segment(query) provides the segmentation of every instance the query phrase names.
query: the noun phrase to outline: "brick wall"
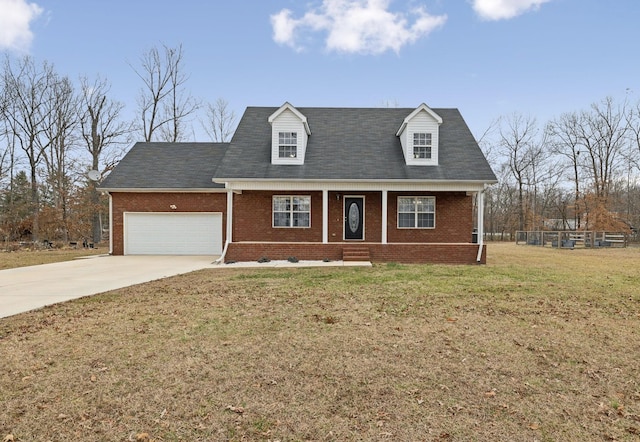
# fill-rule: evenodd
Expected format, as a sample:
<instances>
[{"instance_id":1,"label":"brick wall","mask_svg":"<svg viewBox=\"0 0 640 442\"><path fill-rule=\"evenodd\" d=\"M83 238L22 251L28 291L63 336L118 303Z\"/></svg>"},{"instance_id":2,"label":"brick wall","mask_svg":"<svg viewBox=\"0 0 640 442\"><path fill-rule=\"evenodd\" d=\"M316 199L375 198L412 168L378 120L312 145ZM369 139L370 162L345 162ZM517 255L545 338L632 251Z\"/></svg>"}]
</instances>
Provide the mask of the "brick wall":
<instances>
[{"instance_id":1,"label":"brick wall","mask_svg":"<svg viewBox=\"0 0 640 442\"><path fill-rule=\"evenodd\" d=\"M382 244L360 243L369 248L371 262L423 263L442 264L476 264L478 244ZM256 261L263 257L267 257L271 260L285 260L292 256L300 260L321 260L328 259L332 261L342 260L342 248L350 243L309 244L295 243L232 243L229 247L225 261ZM482 265L486 263L486 244L483 248L481 260Z\"/></svg>"},{"instance_id":2,"label":"brick wall","mask_svg":"<svg viewBox=\"0 0 640 442\"><path fill-rule=\"evenodd\" d=\"M388 242L401 244L379 244L382 236L381 213L382 198L380 192L328 192L329 214L329 244L322 244L322 192L292 192L246 191L241 194L234 195L234 221L233 242L226 258L238 261L254 261L265 255L271 259L286 259L292 255L300 259L320 260L324 259L341 260L344 230L344 196L363 196L365 200L365 238L363 242L369 246L371 260L381 262L476 263L477 245L470 244L473 225L472 212L472 198L461 192L388 192ZM112 193L113 215L113 254L123 255L123 212L223 212L223 242L226 229L226 193L131 193ZM311 195L311 228L272 228L272 195L293 195ZM436 196L436 229L397 229L397 196L424 196ZM172 204L178 207L175 211L169 208Z\"/></svg>"},{"instance_id":3,"label":"brick wall","mask_svg":"<svg viewBox=\"0 0 640 442\"><path fill-rule=\"evenodd\" d=\"M303 242L322 242L322 192L308 192L303 191L293 192L246 191L241 194L234 195L233 241ZM272 227L273 222L272 211L272 199L273 195L292 196L311 196L311 228L294 228Z\"/></svg>"},{"instance_id":4,"label":"brick wall","mask_svg":"<svg viewBox=\"0 0 640 442\"><path fill-rule=\"evenodd\" d=\"M301 191L292 193L261 191L246 191L234 197L234 222L233 241L298 242L322 242L322 192ZM417 242L445 242L449 243L470 242L473 225L472 211L473 207L473 198L462 192L444 192L436 193L414 192L388 192L388 242L412 243ZM345 192L328 192L329 211L328 238L329 242L342 242L344 238L344 211L343 202L345 196L363 196L365 201L364 234L364 242L380 242L382 237L381 213L382 199L381 192ZM272 228L272 195L310 195L312 200L310 228ZM397 229L397 197L408 196L436 196L436 229Z\"/></svg>"},{"instance_id":5,"label":"brick wall","mask_svg":"<svg viewBox=\"0 0 640 442\"><path fill-rule=\"evenodd\" d=\"M111 229L113 237L113 255L120 255L124 254L123 221L123 212L223 212L223 241L225 241L226 209L226 193L147 193L119 192L112 194L112 204L113 216ZM170 205L176 205L176 210L171 209Z\"/></svg>"},{"instance_id":6,"label":"brick wall","mask_svg":"<svg viewBox=\"0 0 640 442\"><path fill-rule=\"evenodd\" d=\"M414 192L408 193L388 192L388 242L411 243L419 243L423 242L434 243L442 242L447 243L470 242L474 223L473 216L473 198L462 192L446 192L436 193ZM397 200L399 196L435 196L435 229L397 229Z\"/></svg>"},{"instance_id":7,"label":"brick wall","mask_svg":"<svg viewBox=\"0 0 640 442\"><path fill-rule=\"evenodd\" d=\"M381 213L382 197L381 192L329 192L329 242L344 242L344 197L364 197L364 241L373 242L380 242L382 238L381 217Z\"/></svg>"}]
</instances>

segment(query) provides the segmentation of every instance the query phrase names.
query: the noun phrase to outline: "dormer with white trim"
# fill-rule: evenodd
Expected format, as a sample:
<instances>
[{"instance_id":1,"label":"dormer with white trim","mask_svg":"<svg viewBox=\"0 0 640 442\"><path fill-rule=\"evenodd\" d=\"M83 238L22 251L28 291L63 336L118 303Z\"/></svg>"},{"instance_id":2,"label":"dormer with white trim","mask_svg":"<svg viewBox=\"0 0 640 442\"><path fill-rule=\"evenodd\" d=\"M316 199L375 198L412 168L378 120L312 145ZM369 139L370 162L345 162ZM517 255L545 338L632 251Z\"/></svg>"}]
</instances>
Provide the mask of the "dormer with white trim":
<instances>
[{"instance_id":1,"label":"dormer with white trim","mask_svg":"<svg viewBox=\"0 0 640 442\"><path fill-rule=\"evenodd\" d=\"M269 117L268 120L272 127L272 138L271 163L281 165L300 165L304 164L307 142L311 132L306 117L293 106L286 101L282 106Z\"/></svg>"},{"instance_id":2,"label":"dormer with white trim","mask_svg":"<svg viewBox=\"0 0 640 442\"><path fill-rule=\"evenodd\" d=\"M442 118L431 109L427 105L423 103L405 118L401 126L396 134L400 139L406 164L409 165L438 165L439 137L439 127L442 122Z\"/></svg>"}]
</instances>

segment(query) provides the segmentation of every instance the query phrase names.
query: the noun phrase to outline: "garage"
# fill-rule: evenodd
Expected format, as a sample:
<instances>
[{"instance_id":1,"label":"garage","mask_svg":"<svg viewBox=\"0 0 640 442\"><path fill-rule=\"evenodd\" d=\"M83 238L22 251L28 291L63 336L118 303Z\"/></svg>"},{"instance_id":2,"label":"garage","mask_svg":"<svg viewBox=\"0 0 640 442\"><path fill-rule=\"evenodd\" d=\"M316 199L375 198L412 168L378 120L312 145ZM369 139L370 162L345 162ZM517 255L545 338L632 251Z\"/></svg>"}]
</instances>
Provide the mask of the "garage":
<instances>
[{"instance_id":1,"label":"garage","mask_svg":"<svg viewBox=\"0 0 640 442\"><path fill-rule=\"evenodd\" d=\"M139 213L125 212L124 217L124 255L220 255L222 251L222 213L159 213L155 212Z\"/></svg>"}]
</instances>

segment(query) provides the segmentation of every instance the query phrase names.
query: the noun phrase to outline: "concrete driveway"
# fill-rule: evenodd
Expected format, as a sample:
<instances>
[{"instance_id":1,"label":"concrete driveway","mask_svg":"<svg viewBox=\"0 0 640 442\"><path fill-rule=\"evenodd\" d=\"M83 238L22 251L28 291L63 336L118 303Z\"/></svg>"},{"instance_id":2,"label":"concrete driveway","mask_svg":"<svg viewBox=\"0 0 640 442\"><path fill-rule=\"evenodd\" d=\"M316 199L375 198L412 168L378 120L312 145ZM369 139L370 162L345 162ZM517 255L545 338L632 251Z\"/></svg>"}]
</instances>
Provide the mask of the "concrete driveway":
<instances>
[{"instance_id":1,"label":"concrete driveway","mask_svg":"<svg viewBox=\"0 0 640 442\"><path fill-rule=\"evenodd\" d=\"M210 256L108 256L104 255L70 261L0 271L0 318L9 316L61 302L150 281L206 268L219 267L212 263L216 257Z\"/></svg>"}]
</instances>

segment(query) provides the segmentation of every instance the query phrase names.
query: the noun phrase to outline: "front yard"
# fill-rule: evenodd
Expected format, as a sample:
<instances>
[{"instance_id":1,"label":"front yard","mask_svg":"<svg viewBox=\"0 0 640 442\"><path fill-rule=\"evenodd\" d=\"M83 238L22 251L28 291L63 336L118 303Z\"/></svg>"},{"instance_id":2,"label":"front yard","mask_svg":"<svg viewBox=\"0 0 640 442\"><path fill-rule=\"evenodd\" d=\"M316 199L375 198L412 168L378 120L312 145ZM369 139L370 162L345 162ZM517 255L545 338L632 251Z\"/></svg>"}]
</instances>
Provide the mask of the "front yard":
<instances>
[{"instance_id":1,"label":"front yard","mask_svg":"<svg viewBox=\"0 0 640 442\"><path fill-rule=\"evenodd\" d=\"M0 438L16 441L103 440L107 441L374 440L412 441L637 440L640 436L640 379L637 360L640 353L640 249L560 250L489 243L487 266L443 266L382 264L367 268L268 269L223 269L206 270L119 290L0 320Z\"/></svg>"}]
</instances>

